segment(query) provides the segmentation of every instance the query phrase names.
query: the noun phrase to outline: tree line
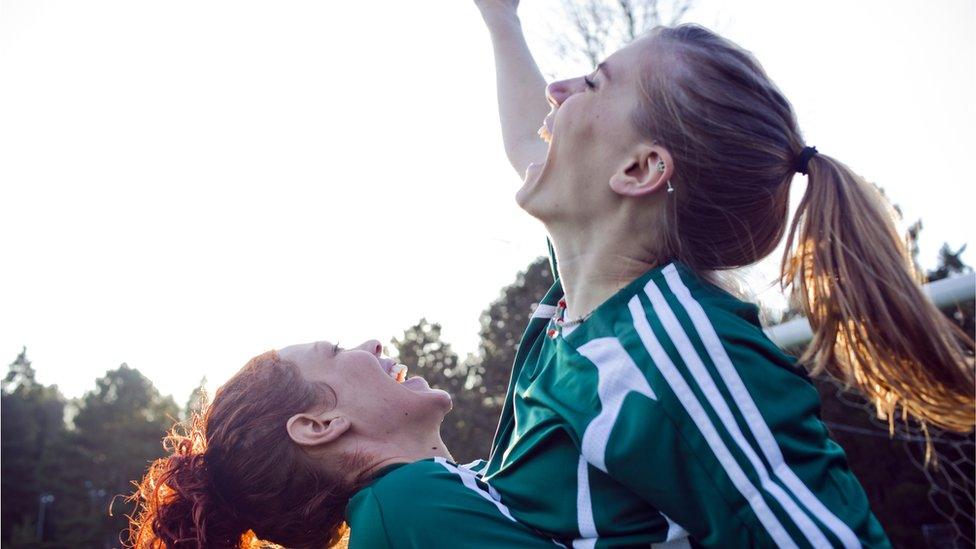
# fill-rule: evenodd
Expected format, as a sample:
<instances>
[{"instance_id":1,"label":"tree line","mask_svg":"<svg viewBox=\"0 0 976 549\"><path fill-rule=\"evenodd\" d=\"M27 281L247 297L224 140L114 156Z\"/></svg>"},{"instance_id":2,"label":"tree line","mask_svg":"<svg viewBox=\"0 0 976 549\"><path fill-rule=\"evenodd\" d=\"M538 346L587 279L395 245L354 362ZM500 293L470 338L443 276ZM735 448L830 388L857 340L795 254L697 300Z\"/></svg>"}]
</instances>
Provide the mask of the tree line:
<instances>
[{"instance_id":1,"label":"tree line","mask_svg":"<svg viewBox=\"0 0 976 549\"><path fill-rule=\"evenodd\" d=\"M0 543L5 547L121 547L132 506L124 498L152 460L162 455L161 436L201 404L203 382L181 409L171 396L162 396L147 377L125 364L106 373L84 397L70 402L54 387L37 382L34 369L24 349L11 364L2 385L2 501L0 505ZM547 259L540 258L526 267L480 315L480 342L476 352L462 359L441 336L441 325L423 318L391 341L398 359L435 386L453 394L455 405L442 427L444 441L460 463L487 456L502 406L515 353L533 307L553 282ZM846 450L851 467L865 488L874 511L896 546L924 546L941 537L949 540L959 531L972 531L972 504L942 490L933 497L933 476L917 464L921 443L908 437L889 438L887 431L871 418L868 404L826 379L814 379L822 398L822 417L837 442ZM938 267L928 272L929 281L972 270L959 259L962 251L943 248ZM946 312L972 334L974 328L973 301ZM944 451L971 451L973 436L941 439ZM972 488L972 457L957 460L955 478L969 479L962 491ZM954 507L963 512L947 514Z\"/></svg>"}]
</instances>

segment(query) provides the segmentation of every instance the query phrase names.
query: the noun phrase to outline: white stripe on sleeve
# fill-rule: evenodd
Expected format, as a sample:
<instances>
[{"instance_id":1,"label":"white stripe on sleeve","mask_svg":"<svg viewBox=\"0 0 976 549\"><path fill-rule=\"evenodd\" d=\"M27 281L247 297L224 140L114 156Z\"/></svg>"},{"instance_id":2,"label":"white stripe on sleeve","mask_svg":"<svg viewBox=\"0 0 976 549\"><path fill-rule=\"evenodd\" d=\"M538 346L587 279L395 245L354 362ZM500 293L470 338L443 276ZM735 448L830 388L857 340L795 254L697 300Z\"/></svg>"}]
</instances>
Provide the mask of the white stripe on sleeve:
<instances>
[{"instance_id":1,"label":"white stripe on sleeve","mask_svg":"<svg viewBox=\"0 0 976 549\"><path fill-rule=\"evenodd\" d=\"M488 462L482 459L478 459L473 461L466 464L460 464L459 467L469 470L477 474L483 474L485 469L487 468Z\"/></svg>"},{"instance_id":2,"label":"white stripe on sleeve","mask_svg":"<svg viewBox=\"0 0 976 549\"><path fill-rule=\"evenodd\" d=\"M662 292L652 279L645 287L645 291L652 304L654 311L699 388L729 434L739 449L744 454L759 478L760 484L765 491L773 496L791 518L812 546L829 548L831 544L813 521L779 485L771 479L767 468L743 434L728 405L666 300Z\"/></svg>"},{"instance_id":3,"label":"white stripe on sleeve","mask_svg":"<svg viewBox=\"0 0 976 549\"><path fill-rule=\"evenodd\" d=\"M588 474L588 464L586 458L581 455L578 462L577 477L577 515L578 527L581 537L573 541L573 547L577 549L584 547L593 547L598 536L593 517L592 506Z\"/></svg>"},{"instance_id":4,"label":"white stripe on sleeve","mask_svg":"<svg viewBox=\"0 0 976 549\"><path fill-rule=\"evenodd\" d=\"M701 305L683 282L675 266L671 264L663 270L667 284L689 316L702 343L725 384L764 456L775 474L800 502L842 542L846 549L856 549L861 547L861 543L849 526L842 521L822 503L785 462L778 444L727 353L717 333Z\"/></svg>"},{"instance_id":5,"label":"white stripe on sleeve","mask_svg":"<svg viewBox=\"0 0 976 549\"><path fill-rule=\"evenodd\" d=\"M687 544L687 538L689 534L686 530L662 513L661 514L666 520L668 524L668 530L665 542L670 542L685 539Z\"/></svg>"},{"instance_id":6,"label":"white stripe on sleeve","mask_svg":"<svg viewBox=\"0 0 976 549\"><path fill-rule=\"evenodd\" d=\"M766 503L758 489L753 485L722 440L701 404L677 369L651 329L638 295L634 296L628 304L633 320L635 329L647 351L678 400L698 428L703 437L735 487L739 491L758 519L778 546L786 548L797 548L797 545Z\"/></svg>"},{"instance_id":7,"label":"white stripe on sleeve","mask_svg":"<svg viewBox=\"0 0 976 549\"><path fill-rule=\"evenodd\" d=\"M511 514L508 508L501 501L497 501L492 497L490 493L480 488L476 481L476 474L469 470L457 467L450 463L444 458L435 456L434 460L451 472L459 476L465 486L493 504L498 509L500 513L513 522L517 522Z\"/></svg>"}]
</instances>

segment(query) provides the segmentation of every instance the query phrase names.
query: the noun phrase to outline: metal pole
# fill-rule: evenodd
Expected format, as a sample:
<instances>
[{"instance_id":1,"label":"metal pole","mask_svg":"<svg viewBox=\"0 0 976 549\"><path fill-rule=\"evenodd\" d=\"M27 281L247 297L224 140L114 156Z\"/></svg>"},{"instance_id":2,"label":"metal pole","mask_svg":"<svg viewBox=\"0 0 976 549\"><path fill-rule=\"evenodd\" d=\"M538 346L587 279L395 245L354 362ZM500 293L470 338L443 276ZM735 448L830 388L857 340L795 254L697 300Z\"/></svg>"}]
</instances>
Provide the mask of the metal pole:
<instances>
[{"instance_id":1,"label":"metal pole","mask_svg":"<svg viewBox=\"0 0 976 549\"><path fill-rule=\"evenodd\" d=\"M46 505L56 500L53 494L41 494L38 499L39 501L39 506L38 519L36 531L36 537L38 541L42 541L43 537L43 528L44 528Z\"/></svg>"},{"instance_id":2,"label":"metal pole","mask_svg":"<svg viewBox=\"0 0 976 549\"><path fill-rule=\"evenodd\" d=\"M43 494L38 497L39 504L38 519L36 531L36 538L39 542L42 540L43 530L43 526L45 515L45 503L44 496Z\"/></svg>"},{"instance_id":3,"label":"metal pole","mask_svg":"<svg viewBox=\"0 0 976 549\"><path fill-rule=\"evenodd\" d=\"M968 273L964 275L944 279L924 285L923 289L934 304L941 309L964 301L976 299L976 273ZM785 348L807 343L812 339L812 331L806 318L800 317L766 329L765 331L768 337L779 346Z\"/></svg>"}]
</instances>

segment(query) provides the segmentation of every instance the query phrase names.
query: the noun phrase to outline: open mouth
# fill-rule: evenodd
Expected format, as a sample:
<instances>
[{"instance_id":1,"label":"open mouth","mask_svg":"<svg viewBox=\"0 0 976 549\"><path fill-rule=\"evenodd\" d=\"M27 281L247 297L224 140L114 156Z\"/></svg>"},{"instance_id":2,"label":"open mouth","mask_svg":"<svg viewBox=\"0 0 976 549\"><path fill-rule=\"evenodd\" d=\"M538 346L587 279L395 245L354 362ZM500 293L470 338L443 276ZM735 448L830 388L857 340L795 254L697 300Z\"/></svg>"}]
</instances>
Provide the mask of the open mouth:
<instances>
[{"instance_id":1,"label":"open mouth","mask_svg":"<svg viewBox=\"0 0 976 549\"><path fill-rule=\"evenodd\" d=\"M414 376L407 380L408 367L391 359L385 358L381 358L380 363L385 371L396 383L400 384L406 389L417 392L426 392L432 390L429 384L422 376Z\"/></svg>"},{"instance_id":2,"label":"open mouth","mask_svg":"<svg viewBox=\"0 0 976 549\"><path fill-rule=\"evenodd\" d=\"M431 388L428 382L423 378L419 376L414 376L402 383L402 385L407 388L411 390L417 391L421 391L430 390Z\"/></svg>"},{"instance_id":3,"label":"open mouth","mask_svg":"<svg viewBox=\"0 0 976 549\"><path fill-rule=\"evenodd\" d=\"M408 369L406 365L397 363L392 360L383 360L382 365L386 373L398 383L403 383L406 379Z\"/></svg>"},{"instance_id":4,"label":"open mouth","mask_svg":"<svg viewBox=\"0 0 976 549\"><path fill-rule=\"evenodd\" d=\"M551 144L552 138L552 129L554 114L554 112L550 112L546 117L543 122L543 123L537 131L538 134L542 140L548 144Z\"/></svg>"}]
</instances>

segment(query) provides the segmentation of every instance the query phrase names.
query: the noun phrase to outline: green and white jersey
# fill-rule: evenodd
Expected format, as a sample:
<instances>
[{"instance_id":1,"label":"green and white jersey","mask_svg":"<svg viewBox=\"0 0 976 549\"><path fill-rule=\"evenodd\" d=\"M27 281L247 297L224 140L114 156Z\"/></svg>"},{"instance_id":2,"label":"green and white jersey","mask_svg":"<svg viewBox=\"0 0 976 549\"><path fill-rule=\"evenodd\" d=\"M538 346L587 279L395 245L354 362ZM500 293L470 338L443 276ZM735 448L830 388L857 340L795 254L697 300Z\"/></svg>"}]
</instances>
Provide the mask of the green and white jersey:
<instances>
[{"instance_id":1,"label":"green and white jersey","mask_svg":"<svg viewBox=\"0 0 976 549\"><path fill-rule=\"evenodd\" d=\"M460 466L441 457L405 464L397 464L384 468L376 478L352 497L346 507L346 520L350 528L349 549L407 549L468 548L473 549L514 548L540 548L551 549L559 546L555 542L534 532L514 519L490 487L480 480L473 468L483 467L484 462Z\"/></svg>"},{"instance_id":2,"label":"green and white jersey","mask_svg":"<svg viewBox=\"0 0 976 549\"><path fill-rule=\"evenodd\" d=\"M530 321L519 347L504 408L484 477L516 519L575 548L634 547L890 547L884 531L871 512L863 489L848 468L843 450L830 437L819 417L820 397L800 367L764 335L758 317L758 308L699 278L682 263L672 263L645 273L596 309L588 319L571 331L563 330L551 319L563 294L558 278Z\"/></svg>"}]
</instances>

